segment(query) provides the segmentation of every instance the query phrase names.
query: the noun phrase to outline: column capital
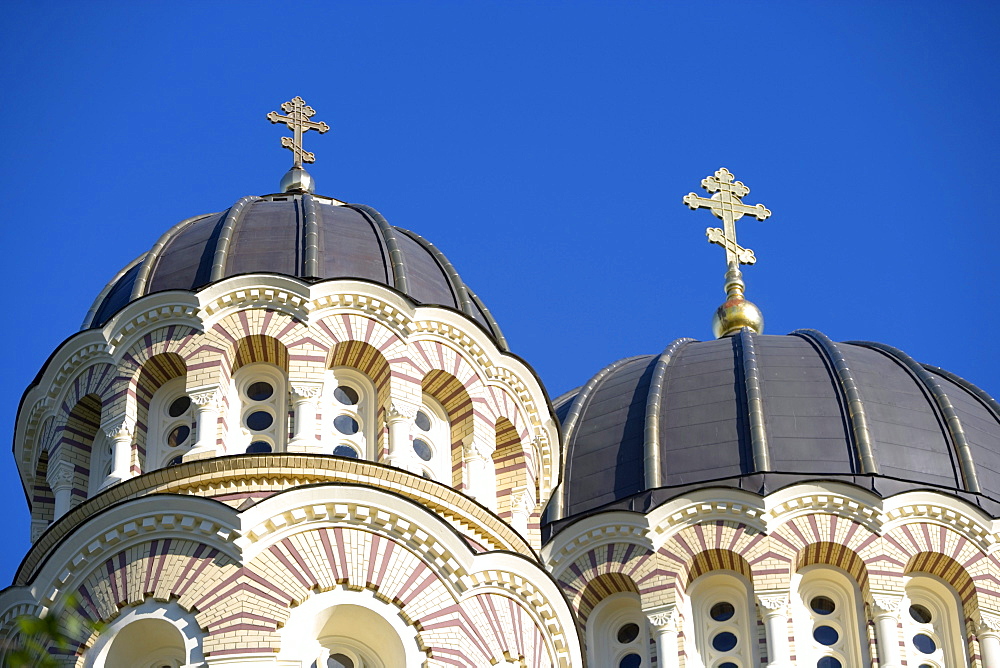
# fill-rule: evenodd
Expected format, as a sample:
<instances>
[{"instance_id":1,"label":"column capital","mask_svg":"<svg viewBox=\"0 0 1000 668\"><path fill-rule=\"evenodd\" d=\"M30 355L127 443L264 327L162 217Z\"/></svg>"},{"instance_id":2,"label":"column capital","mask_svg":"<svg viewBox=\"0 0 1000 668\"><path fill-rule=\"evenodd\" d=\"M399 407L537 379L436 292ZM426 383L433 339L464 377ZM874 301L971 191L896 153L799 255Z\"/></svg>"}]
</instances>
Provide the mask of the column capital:
<instances>
[{"instance_id":1,"label":"column capital","mask_svg":"<svg viewBox=\"0 0 1000 668\"><path fill-rule=\"evenodd\" d=\"M37 541L49 526L49 522L42 519L33 519L30 524L30 541L33 543Z\"/></svg>"},{"instance_id":2,"label":"column capital","mask_svg":"<svg viewBox=\"0 0 1000 668\"><path fill-rule=\"evenodd\" d=\"M411 422L416 416L418 408L410 404L394 401L390 403L385 416L387 422Z\"/></svg>"},{"instance_id":3,"label":"column capital","mask_svg":"<svg viewBox=\"0 0 1000 668\"><path fill-rule=\"evenodd\" d=\"M190 393L191 401L196 405L203 408L216 409L220 408L222 397L221 389L217 386L213 387L206 387L200 388Z\"/></svg>"},{"instance_id":4,"label":"column capital","mask_svg":"<svg viewBox=\"0 0 1000 668\"><path fill-rule=\"evenodd\" d=\"M872 608L873 614L876 619L880 617L890 617L897 620L903 600L902 594L883 593L881 594L873 594L872 599Z\"/></svg>"},{"instance_id":5,"label":"column capital","mask_svg":"<svg viewBox=\"0 0 1000 668\"><path fill-rule=\"evenodd\" d=\"M977 633L981 635L987 634L1000 635L1000 615L996 614L981 612L979 622L977 626Z\"/></svg>"},{"instance_id":6,"label":"column capital","mask_svg":"<svg viewBox=\"0 0 1000 668\"><path fill-rule=\"evenodd\" d=\"M61 460L54 463L50 463L46 475L46 479L50 487L54 492L58 489L66 489L71 488L75 473L75 467L69 462L65 460Z\"/></svg>"},{"instance_id":7,"label":"column capital","mask_svg":"<svg viewBox=\"0 0 1000 668\"><path fill-rule=\"evenodd\" d=\"M495 448L491 450L481 442L477 440L471 434L462 439L463 451L463 456L466 461L489 461Z\"/></svg>"},{"instance_id":8,"label":"column capital","mask_svg":"<svg viewBox=\"0 0 1000 668\"><path fill-rule=\"evenodd\" d=\"M679 630L682 619L680 611L674 606L664 609L645 613L650 625L657 630L670 631L675 631Z\"/></svg>"},{"instance_id":9,"label":"column capital","mask_svg":"<svg viewBox=\"0 0 1000 668\"><path fill-rule=\"evenodd\" d=\"M786 592L765 592L757 595L757 600L759 605L773 614L786 614L789 603L789 594Z\"/></svg>"},{"instance_id":10,"label":"column capital","mask_svg":"<svg viewBox=\"0 0 1000 668\"><path fill-rule=\"evenodd\" d=\"M101 428L105 433L109 439L117 440L118 439L131 438L134 433L136 422L134 418L124 415L119 416L109 419L102 423Z\"/></svg>"},{"instance_id":11,"label":"column capital","mask_svg":"<svg viewBox=\"0 0 1000 668\"><path fill-rule=\"evenodd\" d=\"M293 400L313 400L317 399L322 395L323 387L322 383L292 381L289 389Z\"/></svg>"}]
</instances>

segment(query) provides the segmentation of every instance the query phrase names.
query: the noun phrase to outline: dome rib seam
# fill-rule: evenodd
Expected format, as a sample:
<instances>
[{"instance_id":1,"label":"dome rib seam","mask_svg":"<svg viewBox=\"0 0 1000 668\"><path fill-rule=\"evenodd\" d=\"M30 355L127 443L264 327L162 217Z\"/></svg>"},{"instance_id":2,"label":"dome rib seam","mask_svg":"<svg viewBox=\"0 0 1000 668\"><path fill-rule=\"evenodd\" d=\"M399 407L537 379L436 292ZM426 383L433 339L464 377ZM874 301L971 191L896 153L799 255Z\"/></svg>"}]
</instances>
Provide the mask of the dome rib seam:
<instances>
[{"instance_id":1,"label":"dome rib seam","mask_svg":"<svg viewBox=\"0 0 1000 668\"><path fill-rule=\"evenodd\" d=\"M792 334L809 340L818 346L821 353L836 371L840 389L847 403L850 422L861 472L867 474L878 474L879 472L873 449L870 430L868 426L867 415L858 385L842 351L837 344L822 332L812 329L800 329L792 332Z\"/></svg>"},{"instance_id":2,"label":"dome rib seam","mask_svg":"<svg viewBox=\"0 0 1000 668\"><path fill-rule=\"evenodd\" d=\"M302 194L304 226L303 245L303 276L314 278L319 276L319 214L315 200L309 193Z\"/></svg>"},{"instance_id":3,"label":"dome rib seam","mask_svg":"<svg viewBox=\"0 0 1000 668\"><path fill-rule=\"evenodd\" d=\"M965 435L963 426L949 398L940 383L919 363L903 351L888 345L876 342L858 341L847 342L879 351L894 358L907 369L933 398L945 422L950 441L958 458L959 468L966 491L979 494L980 487L970 447Z\"/></svg>"},{"instance_id":4,"label":"dome rib seam","mask_svg":"<svg viewBox=\"0 0 1000 668\"><path fill-rule=\"evenodd\" d=\"M771 463L766 431L763 393L761 389L761 380L752 330L744 326L736 335L737 343L742 360L743 384L745 389L746 407L749 424L749 433L755 472L771 471Z\"/></svg>"},{"instance_id":5,"label":"dome rib seam","mask_svg":"<svg viewBox=\"0 0 1000 668\"><path fill-rule=\"evenodd\" d=\"M954 383L976 397L979 401L992 415L997 422L1000 423L1000 402L999 402L976 385L969 381L945 369L933 365L925 364L921 364L924 368L931 372L941 376Z\"/></svg>"},{"instance_id":6,"label":"dome rib seam","mask_svg":"<svg viewBox=\"0 0 1000 668\"><path fill-rule=\"evenodd\" d=\"M242 198L230 208L225 217L220 235L216 243L210 275L210 282L214 282L223 278L233 235L237 225L241 222L248 205L262 198L255 196L247 196Z\"/></svg>"},{"instance_id":7,"label":"dome rib seam","mask_svg":"<svg viewBox=\"0 0 1000 668\"><path fill-rule=\"evenodd\" d=\"M459 275L445 255L430 242L419 234L402 228L395 228L415 241L431 254L446 275L458 308L467 315L474 318L475 313L464 284Z\"/></svg>"},{"instance_id":8,"label":"dome rib seam","mask_svg":"<svg viewBox=\"0 0 1000 668\"><path fill-rule=\"evenodd\" d=\"M650 383L650 390L646 400L644 420L644 480L646 490L662 487L662 471L660 429L660 421L664 384L668 367L675 357L690 343L695 342L694 338L678 338L668 345L658 357Z\"/></svg>"},{"instance_id":9,"label":"dome rib seam","mask_svg":"<svg viewBox=\"0 0 1000 668\"><path fill-rule=\"evenodd\" d=\"M137 257L116 274L105 286L98 295L94 301L86 314L80 329L85 330L94 326L94 320L96 316L108 295L118 282L134 267L145 259L148 252Z\"/></svg>"},{"instance_id":10,"label":"dome rib seam","mask_svg":"<svg viewBox=\"0 0 1000 668\"><path fill-rule=\"evenodd\" d=\"M376 210L369 206L361 204L349 204L348 206L366 217L377 226L389 256L390 271L394 286L399 291L409 295L408 279L404 259L395 234L395 228Z\"/></svg>"},{"instance_id":11,"label":"dome rib seam","mask_svg":"<svg viewBox=\"0 0 1000 668\"><path fill-rule=\"evenodd\" d=\"M497 341L499 347L505 352L509 352L509 346L497 322L489 310L479 297L466 285L466 290L472 300L478 307L482 313Z\"/></svg>"},{"instance_id":12,"label":"dome rib seam","mask_svg":"<svg viewBox=\"0 0 1000 668\"><path fill-rule=\"evenodd\" d=\"M146 286L153 269L165 248L181 230L198 221L213 215L209 213L196 216L183 220L164 232L143 259L141 266L132 287L129 300L130 302L144 295Z\"/></svg>"},{"instance_id":13,"label":"dome rib seam","mask_svg":"<svg viewBox=\"0 0 1000 668\"><path fill-rule=\"evenodd\" d=\"M564 458L565 462L564 480L569 480L571 476L570 468L572 464L572 458L569 452L577 423L590 396L596 388L610 373L626 364L643 358L645 356L634 356L611 363L592 377L582 388L573 400L563 425L563 442L565 446ZM556 509L557 520L564 517L566 507L569 505L569 489L567 485L560 497L566 501L558 505Z\"/></svg>"}]
</instances>

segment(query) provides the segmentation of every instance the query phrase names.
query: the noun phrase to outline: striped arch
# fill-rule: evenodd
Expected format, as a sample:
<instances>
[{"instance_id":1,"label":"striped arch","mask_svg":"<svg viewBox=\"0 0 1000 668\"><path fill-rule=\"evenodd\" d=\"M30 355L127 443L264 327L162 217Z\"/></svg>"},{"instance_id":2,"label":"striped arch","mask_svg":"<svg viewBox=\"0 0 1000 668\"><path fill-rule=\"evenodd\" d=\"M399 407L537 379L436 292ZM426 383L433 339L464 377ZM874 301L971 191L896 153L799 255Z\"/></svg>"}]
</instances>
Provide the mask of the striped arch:
<instances>
[{"instance_id":1,"label":"striped arch","mask_svg":"<svg viewBox=\"0 0 1000 668\"><path fill-rule=\"evenodd\" d=\"M748 581L752 581L752 569L746 559L742 556L726 549L709 549L695 555L687 565L687 576L685 582L685 590L699 577L710 572L720 570L734 571L745 577Z\"/></svg>"},{"instance_id":2,"label":"striped arch","mask_svg":"<svg viewBox=\"0 0 1000 668\"><path fill-rule=\"evenodd\" d=\"M379 461L384 461L388 453L388 440L385 415L391 400L391 392L390 383L392 374L389 363L383 354L372 345L362 341L351 340L338 342L329 354L327 367L349 367L366 375L376 387L376 423L379 427L377 437Z\"/></svg>"},{"instance_id":3,"label":"striped arch","mask_svg":"<svg viewBox=\"0 0 1000 668\"><path fill-rule=\"evenodd\" d=\"M43 451L37 461L33 478L31 484L29 500L32 521L43 521L49 525L54 519L54 494L47 480L49 457L48 451Z\"/></svg>"},{"instance_id":4,"label":"striped arch","mask_svg":"<svg viewBox=\"0 0 1000 668\"><path fill-rule=\"evenodd\" d=\"M161 355L171 355L182 361L182 350L196 338L198 331L190 327L178 325L172 325L147 332L130 346L123 354L119 363L119 376L116 380L114 398L106 408L107 415L128 415L140 421L139 414L141 410L136 404L136 393L140 375L152 373L155 377L159 372L154 369L147 369L148 362ZM171 362L170 365L176 366L176 362Z\"/></svg>"},{"instance_id":5,"label":"striped arch","mask_svg":"<svg viewBox=\"0 0 1000 668\"><path fill-rule=\"evenodd\" d=\"M522 440L514 426L506 417L499 417L496 423L496 447L492 456L496 477L495 481L497 498L497 514L509 524L513 516L514 504L518 501L517 497L527 491L531 496L533 510L538 501L538 493L534 478L526 464L527 456Z\"/></svg>"},{"instance_id":6,"label":"striped arch","mask_svg":"<svg viewBox=\"0 0 1000 668\"><path fill-rule=\"evenodd\" d=\"M136 402L136 426L133 450L132 472L135 476L146 471L146 449L150 402L156 391L168 381L186 374L186 366L180 355L174 352L157 354L149 358L142 366L130 390L134 395Z\"/></svg>"},{"instance_id":7,"label":"striped arch","mask_svg":"<svg viewBox=\"0 0 1000 668\"><path fill-rule=\"evenodd\" d=\"M774 550L772 542L765 534L755 531L748 531L746 523L719 519L686 527L670 537L658 551L661 566L669 575L670 596L683 595L687 585L702 573L702 569L713 564L730 563L725 568L744 574L752 581L750 574L765 572L790 572L790 559ZM722 553L730 553L739 559L734 561Z\"/></svg>"},{"instance_id":8,"label":"striped arch","mask_svg":"<svg viewBox=\"0 0 1000 668\"><path fill-rule=\"evenodd\" d=\"M417 340L410 344L410 356L413 362L419 369L419 375L429 374L434 371L440 371L456 378L470 396L481 406L476 406L492 422L498 414L493 404L493 394L488 392L482 379L473 366L467 361L462 353L439 341Z\"/></svg>"},{"instance_id":9,"label":"striped arch","mask_svg":"<svg viewBox=\"0 0 1000 668\"><path fill-rule=\"evenodd\" d=\"M270 309L256 308L229 314L214 325L202 335L194 338L180 352L189 369L198 369L202 380L207 373L209 380L198 385L226 384L239 367L252 362L270 362L287 371L289 364L289 343L302 340L305 326L284 314Z\"/></svg>"},{"instance_id":10,"label":"striped arch","mask_svg":"<svg viewBox=\"0 0 1000 668\"><path fill-rule=\"evenodd\" d=\"M662 583L673 574L659 569L655 555L646 548L634 543L620 542L597 546L580 555L562 571L558 578L558 583L573 608L579 612L586 606L587 615L600 600L587 593L588 586L593 581L604 576L611 576L610 581L619 582L623 579L634 584L636 592L645 599L653 599L662 587ZM618 592L611 589L605 596ZM585 603L586 596L590 596L590 603ZM591 592L605 591L599 588Z\"/></svg>"},{"instance_id":11,"label":"striped arch","mask_svg":"<svg viewBox=\"0 0 1000 668\"><path fill-rule=\"evenodd\" d=\"M465 488L463 449L463 439L472 436L474 430L473 423L473 405L465 386L454 376L446 372L435 369L424 376L421 386L421 390L435 399L445 408L451 426L452 478L452 486L460 490Z\"/></svg>"},{"instance_id":12,"label":"striped arch","mask_svg":"<svg viewBox=\"0 0 1000 668\"><path fill-rule=\"evenodd\" d=\"M844 545L828 542L810 543L798 553L795 562L795 570L797 571L814 564L823 564L837 567L849 574L856 582L865 598L869 598L869 581L868 570L863 560L852 550Z\"/></svg>"},{"instance_id":13,"label":"striped arch","mask_svg":"<svg viewBox=\"0 0 1000 668\"><path fill-rule=\"evenodd\" d=\"M602 574L589 581L584 589L577 605L578 618L581 629L585 629L590 615L595 607L603 600L617 593L633 593L641 596L639 588L635 581L627 575L617 572Z\"/></svg>"},{"instance_id":14,"label":"striped arch","mask_svg":"<svg viewBox=\"0 0 1000 668\"><path fill-rule=\"evenodd\" d=\"M936 576L950 585L956 592L962 601L964 614L967 619L974 619L979 607L978 595L974 581L965 567L954 559L941 553L929 552L921 552L911 557L904 570L905 574L918 573L925 573Z\"/></svg>"},{"instance_id":15,"label":"striped arch","mask_svg":"<svg viewBox=\"0 0 1000 668\"><path fill-rule=\"evenodd\" d=\"M70 463L74 468L70 498L70 507L74 506L88 498L92 463L93 446L100 429L102 405L100 397L95 394L87 394L78 401L69 412L65 425L61 428L58 443L52 457L56 461L65 461Z\"/></svg>"},{"instance_id":16,"label":"striped arch","mask_svg":"<svg viewBox=\"0 0 1000 668\"><path fill-rule=\"evenodd\" d=\"M98 363L81 371L67 387L59 405L62 413L55 423L56 431L64 424L74 406L87 395L95 395L106 411L125 395L125 389L117 368L113 365L105 363Z\"/></svg>"},{"instance_id":17,"label":"striped arch","mask_svg":"<svg viewBox=\"0 0 1000 668\"><path fill-rule=\"evenodd\" d=\"M245 337L236 342L232 349L231 366L230 373L234 373L243 366L254 363L262 362L271 364L287 372L289 368L289 354L286 346L276 338L261 334L254 334Z\"/></svg>"}]
</instances>

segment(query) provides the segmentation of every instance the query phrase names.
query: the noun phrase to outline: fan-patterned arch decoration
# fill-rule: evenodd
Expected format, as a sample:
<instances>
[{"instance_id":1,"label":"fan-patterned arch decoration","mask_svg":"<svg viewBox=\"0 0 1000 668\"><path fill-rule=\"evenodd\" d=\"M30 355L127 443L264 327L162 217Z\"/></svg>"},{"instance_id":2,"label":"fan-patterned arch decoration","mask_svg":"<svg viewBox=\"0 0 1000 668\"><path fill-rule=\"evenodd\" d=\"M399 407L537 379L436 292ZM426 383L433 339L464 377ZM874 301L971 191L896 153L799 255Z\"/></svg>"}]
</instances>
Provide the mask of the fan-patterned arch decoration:
<instances>
[{"instance_id":1,"label":"fan-patterned arch decoration","mask_svg":"<svg viewBox=\"0 0 1000 668\"><path fill-rule=\"evenodd\" d=\"M633 590L616 588L630 582L644 600L656 598L665 576L669 577L670 573L664 572L658 563L657 555L639 544L623 541L610 543L593 548L582 554L564 568L558 578L558 583L572 606L579 614L587 614L604 596L621 591ZM588 591L589 585L599 579L601 583Z\"/></svg>"}]
</instances>

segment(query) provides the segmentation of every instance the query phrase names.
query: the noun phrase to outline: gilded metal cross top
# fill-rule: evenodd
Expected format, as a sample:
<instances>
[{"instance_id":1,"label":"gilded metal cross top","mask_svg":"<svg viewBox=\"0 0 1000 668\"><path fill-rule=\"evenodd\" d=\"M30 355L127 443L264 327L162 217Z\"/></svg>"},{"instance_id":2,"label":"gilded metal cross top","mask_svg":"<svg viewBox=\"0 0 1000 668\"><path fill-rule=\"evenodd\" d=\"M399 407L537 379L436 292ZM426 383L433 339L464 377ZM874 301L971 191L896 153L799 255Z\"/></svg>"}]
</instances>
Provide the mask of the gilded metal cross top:
<instances>
[{"instance_id":1,"label":"gilded metal cross top","mask_svg":"<svg viewBox=\"0 0 1000 668\"><path fill-rule=\"evenodd\" d=\"M303 162L315 163L315 154L303 149L302 142L303 134L308 131L314 129L321 133L327 132L331 128L324 122L315 122L308 120L316 113L314 109L307 105L301 97L297 96L291 100L282 104L281 108L288 114L284 116L272 111L267 114L267 118L273 123L285 123L293 132L294 137L282 137L281 142L283 147L290 149L293 153L294 159L293 166L301 168Z\"/></svg>"},{"instance_id":2,"label":"gilded metal cross top","mask_svg":"<svg viewBox=\"0 0 1000 668\"><path fill-rule=\"evenodd\" d=\"M747 214L752 215L763 222L772 213L761 204L750 206L742 203L741 198L749 194L750 189L741 182L733 180L733 176L726 168L720 168L715 174L702 180L701 186L710 193L714 193L711 198L703 198L693 192L683 197L683 202L693 210L700 208L709 208L716 217L723 220L723 228L709 228L705 231L709 241L725 248L729 265L754 264L756 259L752 250L740 247L736 241L735 222Z\"/></svg>"}]
</instances>

